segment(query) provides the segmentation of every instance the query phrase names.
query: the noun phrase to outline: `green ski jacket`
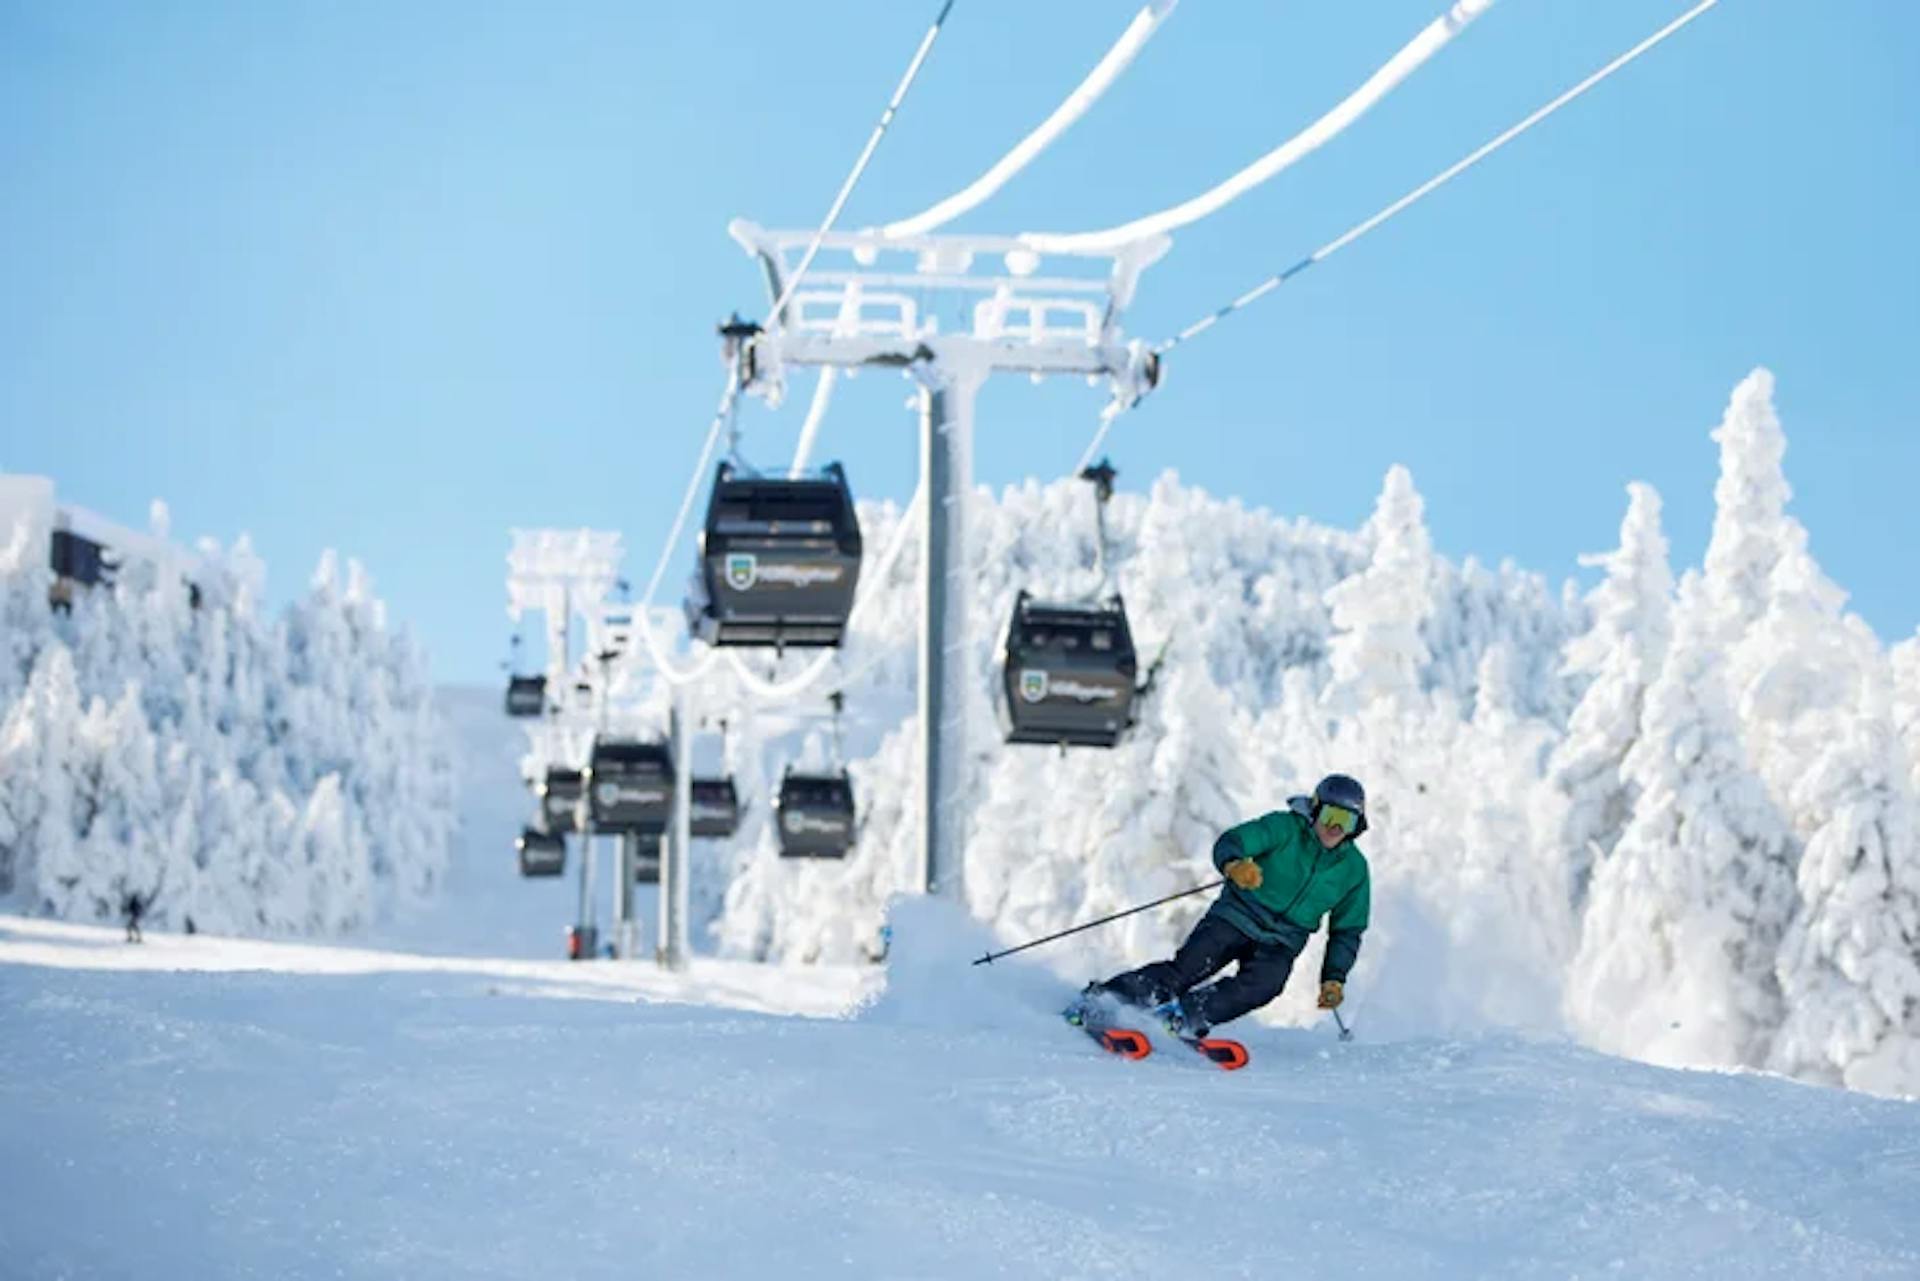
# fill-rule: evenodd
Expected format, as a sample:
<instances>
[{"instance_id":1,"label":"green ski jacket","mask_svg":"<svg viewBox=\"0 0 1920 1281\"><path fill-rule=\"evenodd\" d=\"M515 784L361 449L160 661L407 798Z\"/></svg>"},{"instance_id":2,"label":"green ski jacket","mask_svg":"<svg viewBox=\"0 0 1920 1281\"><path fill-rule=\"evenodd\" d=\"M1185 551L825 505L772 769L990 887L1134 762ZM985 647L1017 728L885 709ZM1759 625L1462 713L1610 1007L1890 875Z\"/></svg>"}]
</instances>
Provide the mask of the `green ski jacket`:
<instances>
[{"instance_id":1,"label":"green ski jacket","mask_svg":"<svg viewBox=\"0 0 1920 1281\"><path fill-rule=\"evenodd\" d=\"M1330 932L1320 979L1344 982L1356 959L1370 913L1370 876L1366 858L1350 838L1330 850L1323 847L1306 814L1297 810L1272 812L1229 829L1216 841L1211 858L1223 873L1227 863L1240 858L1252 858L1264 876L1259 889L1243 890L1229 881L1207 915L1220 918L1258 942L1283 946L1297 955L1325 917Z\"/></svg>"}]
</instances>

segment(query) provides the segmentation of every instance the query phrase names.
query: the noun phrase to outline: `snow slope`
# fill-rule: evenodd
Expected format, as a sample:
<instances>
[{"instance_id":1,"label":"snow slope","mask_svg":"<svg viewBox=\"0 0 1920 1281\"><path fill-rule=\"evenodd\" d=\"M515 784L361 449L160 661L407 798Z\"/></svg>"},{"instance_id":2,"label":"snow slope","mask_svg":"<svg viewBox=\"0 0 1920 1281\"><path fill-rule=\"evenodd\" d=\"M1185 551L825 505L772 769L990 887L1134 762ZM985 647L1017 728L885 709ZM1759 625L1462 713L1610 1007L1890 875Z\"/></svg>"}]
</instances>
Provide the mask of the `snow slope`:
<instances>
[{"instance_id":1,"label":"snow slope","mask_svg":"<svg viewBox=\"0 0 1920 1281\"><path fill-rule=\"evenodd\" d=\"M968 966L986 938L933 903L898 908L886 991L855 1010L880 975L819 965L788 969L704 960L682 977L641 966L458 960L315 946L158 936L137 948L98 928L0 916L0 1143L10 1178L0 1205L0 1275L41 1278L302 1277L1130 1277L1330 1272L1358 1276L1920 1276L1920 1106L1739 1074L1666 1071L1546 1041L1420 1038L1339 1044L1322 1029L1248 1029L1254 1065L1231 1075L1167 1051L1139 1065L1108 1058L1052 1018L1063 984L1038 965Z\"/></svg>"},{"instance_id":2,"label":"snow slope","mask_svg":"<svg viewBox=\"0 0 1920 1281\"><path fill-rule=\"evenodd\" d=\"M398 915L374 928L369 937L374 944L435 953L550 960L564 957L563 931L577 913L579 845L573 841L566 877L530 880L519 875L513 843L535 806L519 772L519 761L528 748L524 729L505 715L502 689L445 685L435 689L434 704L447 727L452 760L458 822L438 893L432 898L403 905ZM603 892L608 880L603 869L599 879Z\"/></svg>"}]
</instances>

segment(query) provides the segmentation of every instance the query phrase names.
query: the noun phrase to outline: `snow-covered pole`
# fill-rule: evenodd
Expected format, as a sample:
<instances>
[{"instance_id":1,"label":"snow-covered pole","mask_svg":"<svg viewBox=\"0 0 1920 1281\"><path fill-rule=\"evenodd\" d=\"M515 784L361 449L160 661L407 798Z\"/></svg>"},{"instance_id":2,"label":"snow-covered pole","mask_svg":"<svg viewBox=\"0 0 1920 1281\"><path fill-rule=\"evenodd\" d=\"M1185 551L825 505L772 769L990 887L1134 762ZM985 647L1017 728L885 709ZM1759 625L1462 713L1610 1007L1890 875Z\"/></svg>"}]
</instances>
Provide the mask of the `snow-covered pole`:
<instances>
[{"instance_id":1,"label":"snow-covered pole","mask_svg":"<svg viewBox=\"0 0 1920 1281\"><path fill-rule=\"evenodd\" d=\"M919 708L921 733L923 866L917 879L923 892L964 904L962 779L967 751L966 723L967 671L960 656L968 651L967 586L953 581L965 576L965 504L970 482L974 401L991 367L968 349L955 347L914 368L922 383L922 489L927 496L924 510Z\"/></svg>"},{"instance_id":2,"label":"snow-covered pole","mask_svg":"<svg viewBox=\"0 0 1920 1281\"><path fill-rule=\"evenodd\" d=\"M1217 888L1226 883L1223 878L1178 892L1153 901L1042 937L1003 951L987 953L971 963L979 965L1010 955L1165 904L1172 901Z\"/></svg>"},{"instance_id":3,"label":"snow-covered pole","mask_svg":"<svg viewBox=\"0 0 1920 1281\"><path fill-rule=\"evenodd\" d=\"M691 856L690 831L692 762L689 735L689 719L684 690L675 689L669 708L669 732L674 770L674 790L669 828L664 840L662 853L663 873L659 888L659 940L657 958L663 969L680 970L687 965L687 923Z\"/></svg>"}]
</instances>

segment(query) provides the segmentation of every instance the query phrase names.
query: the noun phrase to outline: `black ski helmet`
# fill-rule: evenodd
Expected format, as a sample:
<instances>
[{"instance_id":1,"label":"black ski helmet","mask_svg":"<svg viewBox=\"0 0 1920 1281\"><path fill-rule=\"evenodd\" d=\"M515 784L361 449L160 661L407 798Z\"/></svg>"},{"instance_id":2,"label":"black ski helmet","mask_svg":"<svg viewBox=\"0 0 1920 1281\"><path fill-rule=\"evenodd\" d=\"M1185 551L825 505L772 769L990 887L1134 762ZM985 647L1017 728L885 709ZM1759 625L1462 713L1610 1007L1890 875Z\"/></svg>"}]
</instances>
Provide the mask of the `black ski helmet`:
<instances>
[{"instance_id":1,"label":"black ski helmet","mask_svg":"<svg viewBox=\"0 0 1920 1281\"><path fill-rule=\"evenodd\" d=\"M1350 810L1359 816L1359 823L1352 835L1356 837L1367 830L1366 803L1364 788L1356 779L1344 774L1330 774L1321 780L1314 789L1309 814L1317 821L1321 804L1331 804Z\"/></svg>"}]
</instances>

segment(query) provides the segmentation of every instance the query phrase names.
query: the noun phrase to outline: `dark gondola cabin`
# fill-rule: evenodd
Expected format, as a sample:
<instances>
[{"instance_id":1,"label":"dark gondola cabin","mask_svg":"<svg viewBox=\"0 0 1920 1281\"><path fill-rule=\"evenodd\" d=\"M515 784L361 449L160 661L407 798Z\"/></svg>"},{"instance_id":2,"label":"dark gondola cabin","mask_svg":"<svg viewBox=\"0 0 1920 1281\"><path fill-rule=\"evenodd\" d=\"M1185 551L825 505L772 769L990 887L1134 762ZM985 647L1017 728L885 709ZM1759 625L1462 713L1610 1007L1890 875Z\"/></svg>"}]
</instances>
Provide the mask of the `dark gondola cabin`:
<instances>
[{"instance_id":1,"label":"dark gondola cabin","mask_svg":"<svg viewBox=\"0 0 1920 1281\"><path fill-rule=\"evenodd\" d=\"M520 871L523 877L558 877L564 873L566 855L564 837L545 832L530 827L523 830L516 843Z\"/></svg>"},{"instance_id":2,"label":"dark gondola cabin","mask_svg":"<svg viewBox=\"0 0 1920 1281\"><path fill-rule=\"evenodd\" d=\"M788 773L783 777L775 804L781 856L796 858L843 858L853 842L856 813L850 777L843 771L824 774Z\"/></svg>"},{"instance_id":3,"label":"dark gondola cabin","mask_svg":"<svg viewBox=\"0 0 1920 1281\"><path fill-rule=\"evenodd\" d=\"M1017 597L1003 647L999 708L1008 743L1112 748L1131 723L1139 664L1123 603L1116 594L1100 607L1037 603L1023 590Z\"/></svg>"},{"instance_id":4,"label":"dark gondola cabin","mask_svg":"<svg viewBox=\"0 0 1920 1281\"><path fill-rule=\"evenodd\" d=\"M692 632L715 645L819 647L839 646L852 605L861 565L862 539L850 491L839 463L829 464L819 476L782 478L743 475L726 461L718 467L701 540L701 570L687 605Z\"/></svg>"},{"instance_id":5,"label":"dark gondola cabin","mask_svg":"<svg viewBox=\"0 0 1920 1281\"><path fill-rule=\"evenodd\" d=\"M539 789L541 809L547 831L557 833L578 832L577 808L583 794L584 784L582 771L556 767L548 769Z\"/></svg>"},{"instance_id":6,"label":"dark gondola cabin","mask_svg":"<svg viewBox=\"0 0 1920 1281\"><path fill-rule=\"evenodd\" d=\"M587 780L591 818L594 832L640 831L657 833L665 830L671 818L674 786L673 764L669 748L664 742L624 739L598 739L592 749Z\"/></svg>"},{"instance_id":7,"label":"dark gondola cabin","mask_svg":"<svg viewBox=\"0 0 1920 1281\"><path fill-rule=\"evenodd\" d=\"M76 587L94 587L110 581L116 563L109 559L102 544L65 529L54 529L50 542L50 565L54 580L49 589L49 603L56 610L71 611Z\"/></svg>"},{"instance_id":8,"label":"dark gondola cabin","mask_svg":"<svg viewBox=\"0 0 1920 1281\"><path fill-rule=\"evenodd\" d=\"M538 717L545 712L546 677L539 675L510 677L506 694L505 707L508 716L518 718Z\"/></svg>"},{"instance_id":9,"label":"dark gondola cabin","mask_svg":"<svg viewBox=\"0 0 1920 1281\"><path fill-rule=\"evenodd\" d=\"M634 863L634 883L639 884L659 884L661 877L662 853L664 839L661 834L640 833L636 835L637 845Z\"/></svg>"},{"instance_id":10,"label":"dark gondola cabin","mask_svg":"<svg viewBox=\"0 0 1920 1281\"><path fill-rule=\"evenodd\" d=\"M54 529L52 533L50 547L50 566L56 578L66 579L80 585L95 586L106 580L115 566L107 557L102 544L66 529Z\"/></svg>"},{"instance_id":11,"label":"dark gondola cabin","mask_svg":"<svg viewBox=\"0 0 1920 1281\"><path fill-rule=\"evenodd\" d=\"M691 783L690 812L690 832L693 837L722 838L732 836L738 827L740 808L736 789L731 776L695 777Z\"/></svg>"}]
</instances>

